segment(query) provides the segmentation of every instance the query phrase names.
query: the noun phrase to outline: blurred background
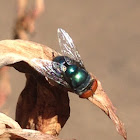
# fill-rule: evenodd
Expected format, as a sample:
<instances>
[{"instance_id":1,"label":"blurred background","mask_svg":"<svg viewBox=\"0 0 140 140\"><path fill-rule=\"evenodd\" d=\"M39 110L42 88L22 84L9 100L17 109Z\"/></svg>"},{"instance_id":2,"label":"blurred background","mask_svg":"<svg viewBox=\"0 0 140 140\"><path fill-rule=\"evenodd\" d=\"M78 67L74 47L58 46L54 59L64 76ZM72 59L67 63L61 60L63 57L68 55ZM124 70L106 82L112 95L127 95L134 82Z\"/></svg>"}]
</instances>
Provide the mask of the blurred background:
<instances>
[{"instance_id":1,"label":"blurred background","mask_svg":"<svg viewBox=\"0 0 140 140\"><path fill-rule=\"evenodd\" d=\"M140 1L136 0L108 0L104 1L98 0L68 0L70 1L62 0L45 0L45 10L41 15L36 22L35 33L30 38L30 40L46 45L60 52L57 37L57 28L61 27L69 33L77 47L80 53L86 67L89 71L96 75L96 76L102 83L104 89L114 105L117 109L117 114L124 123L128 134L128 139L140 140L139 132L140 122L140 96L139 92L140 76L140 63L139 65L140 56ZM80 140L122 140L123 138L117 133L113 123L101 110L87 101L88 100L81 99L76 95L72 93L69 93L70 99L71 114L69 119L61 132L59 137L64 138L74 138ZM16 8L17 2L16 0L8 1L10 0L0 0L0 40L13 38L13 27L14 27L17 14ZM6 112L13 118L18 97L25 85L25 79L24 74L20 73L14 69L10 68L10 79L12 88L12 92L8 98L7 104L3 107L2 111ZM33 0L29 1L33 3Z\"/></svg>"}]
</instances>

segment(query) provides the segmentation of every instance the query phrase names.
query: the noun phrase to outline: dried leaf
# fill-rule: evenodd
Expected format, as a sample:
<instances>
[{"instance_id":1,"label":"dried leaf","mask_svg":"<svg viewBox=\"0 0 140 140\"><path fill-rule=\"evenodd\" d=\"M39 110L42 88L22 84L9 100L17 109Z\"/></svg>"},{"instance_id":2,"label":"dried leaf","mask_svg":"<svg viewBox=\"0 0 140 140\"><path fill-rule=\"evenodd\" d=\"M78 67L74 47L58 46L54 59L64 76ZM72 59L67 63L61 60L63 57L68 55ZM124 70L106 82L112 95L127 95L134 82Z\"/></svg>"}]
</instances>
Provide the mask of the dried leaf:
<instances>
[{"instance_id":1,"label":"dried leaf","mask_svg":"<svg viewBox=\"0 0 140 140\"><path fill-rule=\"evenodd\" d=\"M17 10L18 18L23 17L24 16L27 3L27 0L17 0Z\"/></svg>"},{"instance_id":2,"label":"dried leaf","mask_svg":"<svg viewBox=\"0 0 140 140\"><path fill-rule=\"evenodd\" d=\"M18 71L26 73L27 82L25 88L21 94L18 103L17 107L16 120L18 121L22 128L27 128L36 129L42 132L47 133L53 135L58 135L61 129L67 121L70 112L69 107L69 100L67 92L65 88L60 88L59 85L49 84L48 81L35 70L35 66L30 59L37 58L52 60L58 53L51 49L47 47L33 42L20 40L5 40L0 42L1 51L0 54L0 66L9 65L15 67ZM118 132L126 139L126 133L122 123L117 116L115 112L115 109L106 94L103 90L99 81L98 82L98 86L97 90L93 96L88 98L89 100L100 108L112 119L116 126Z\"/></svg>"},{"instance_id":3,"label":"dried leaf","mask_svg":"<svg viewBox=\"0 0 140 140\"><path fill-rule=\"evenodd\" d=\"M88 100L96 105L105 112L108 116L113 122L114 123L119 134L123 136L125 140L127 140L127 135L124 125L121 121L116 114L116 110L112 103L103 89L99 80L98 81L98 87L94 95L88 98Z\"/></svg>"},{"instance_id":4,"label":"dried leaf","mask_svg":"<svg viewBox=\"0 0 140 140\"><path fill-rule=\"evenodd\" d=\"M0 67L7 65L15 67L15 68L21 72L22 72L26 73L27 81L25 88L21 94L18 102L16 114L16 119L19 123L22 128L26 128L35 129L48 134L54 135L58 135L61 129L64 125L69 117L70 110L69 105L69 100L67 91L63 89L60 89L59 86L53 86L48 83L45 78L36 71L35 70L31 61L31 59L36 58L48 59L50 60L55 56L58 54L53 50L45 46L35 43L29 41L17 40L3 40L5 41L0 41L0 45L1 49L0 54ZM8 132L9 133L9 129Z\"/></svg>"},{"instance_id":5,"label":"dried leaf","mask_svg":"<svg viewBox=\"0 0 140 140\"><path fill-rule=\"evenodd\" d=\"M22 128L25 128L36 129L42 132L53 135L58 135L61 129L64 125L69 117L70 110L69 107L69 101L67 92L66 92L62 89L60 89L57 87L49 85L44 78L38 79L37 81L39 82L36 82L34 77L29 75L26 75L27 79L27 81L26 85L19 98L19 100L17 106L16 115L16 119L20 124Z\"/></svg>"},{"instance_id":6,"label":"dried leaf","mask_svg":"<svg viewBox=\"0 0 140 140\"><path fill-rule=\"evenodd\" d=\"M54 135L58 135L61 129L67 120L69 116L70 111L69 106L69 100L67 92L56 87L49 85L48 83L43 76L39 75L38 77L38 73L30 66L33 66L31 60L31 59L36 58L49 59L50 61L53 57L53 56L58 54L56 52L49 48L36 43L20 40L12 41L14 40L3 40L5 41L0 41L1 52L0 53L0 64L1 66L8 65L14 66L17 70L22 71L20 72L28 73L26 86L21 95L19 99L17 107L16 120L20 123L21 127L26 128L30 128L39 130L42 132L48 133ZM34 76L30 74L34 73Z\"/></svg>"}]
</instances>

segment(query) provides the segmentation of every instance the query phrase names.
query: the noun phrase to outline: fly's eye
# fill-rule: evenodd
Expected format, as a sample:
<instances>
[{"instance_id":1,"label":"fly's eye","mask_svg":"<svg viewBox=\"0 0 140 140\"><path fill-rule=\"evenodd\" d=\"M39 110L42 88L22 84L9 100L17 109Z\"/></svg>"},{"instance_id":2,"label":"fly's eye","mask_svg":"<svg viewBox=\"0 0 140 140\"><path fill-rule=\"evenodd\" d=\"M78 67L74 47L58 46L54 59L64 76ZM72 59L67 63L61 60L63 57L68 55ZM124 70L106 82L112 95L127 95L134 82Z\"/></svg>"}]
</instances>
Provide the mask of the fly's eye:
<instances>
[{"instance_id":1,"label":"fly's eye","mask_svg":"<svg viewBox=\"0 0 140 140\"><path fill-rule=\"evenodd\" d=\"M62 64L61 69L64 73L67 69L67 67L63 65Z\"/></svg>"}]
</instances>

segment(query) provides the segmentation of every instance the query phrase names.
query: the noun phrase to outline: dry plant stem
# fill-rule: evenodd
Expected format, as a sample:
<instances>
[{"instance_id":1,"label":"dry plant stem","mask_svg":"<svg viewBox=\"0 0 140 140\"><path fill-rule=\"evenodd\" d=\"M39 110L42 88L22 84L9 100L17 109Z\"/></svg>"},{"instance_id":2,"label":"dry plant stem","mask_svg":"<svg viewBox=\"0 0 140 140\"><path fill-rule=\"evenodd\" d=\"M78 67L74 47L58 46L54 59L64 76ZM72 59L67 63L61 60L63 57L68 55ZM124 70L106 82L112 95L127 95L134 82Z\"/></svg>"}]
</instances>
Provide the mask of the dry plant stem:
<instances>
[{"instance_id":1,"label":"dry plant stem","mask_svg":"<svg viewBox=\"0 0 140 140\"><path fill-rule=\"evenodd\" d=\"M33 10L31 11L26 12L26 10L27 0L18 0L18 4L17 9L18 13L17 17L16 24L14 31L14 39L23 39L28 40L28 33L30 34L34 32L35 28L34 25L35 27L35 22L36 20L44 10L44 0L36 0L35 2L35 6Z\"/></svg>"},{"instance_id":2,"label":"dry plant stem","mask_svg":"<svg viewBox=\"0 0 140 140\"><path fill-rule=\"evenodd\" d=\"M57 135L67 120L69 116L70 111L69 106L69 101L67 92L64 87L60 89L59 85L54 85L52 82L51 86L48 81L42 76L35 71L36 65L30 61L34 58L38 58L52 60L52 58L58 55L55 51L47 47L33 42L20 40L3 40L5 41L0 41L0 45L1 49L0 54L0 66L9 65L15 67L18 71L26 73L27 81L25 88L22 93L19 99L17 107L17 119L22 127L36 129L42 132L47 133L53 135ZM87 99L89 100L103 110L114 122L119 133L126 139L126 133L123 125L115 113L115 109L106 94L103 90L99 81L98 82L98 86L97 90L93 96Z\"/></svg>"}]
</instances>

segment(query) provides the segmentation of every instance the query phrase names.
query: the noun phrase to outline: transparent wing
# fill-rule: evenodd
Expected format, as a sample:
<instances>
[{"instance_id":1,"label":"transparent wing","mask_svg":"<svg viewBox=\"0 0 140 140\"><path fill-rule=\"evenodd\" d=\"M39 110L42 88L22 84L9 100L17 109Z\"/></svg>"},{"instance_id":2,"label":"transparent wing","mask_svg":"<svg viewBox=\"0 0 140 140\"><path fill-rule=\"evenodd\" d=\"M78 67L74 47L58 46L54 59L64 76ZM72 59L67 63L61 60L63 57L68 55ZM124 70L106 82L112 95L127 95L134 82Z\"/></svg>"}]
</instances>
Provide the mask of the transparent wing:
<instances>
[{"instance_id":1,"label":"transparent wing","mask_svg":"<svg viewBox=\"0 0 140 140\"><path fill-rule=\"evenodd\" d=\"M59 63L47 60L34 58L33 60L32 58L32 61L35 65L34 66L37 71L46 77L50 79L51 79L59 84L60 84L68 88L70 87L68 83L63 79L62 78L59 73L60 73L60 65ZM55 71L54 69L55 67Z\"/></svg>"},{"instance_id":2,"label":"transparent wing","mask_svg":"<svg viewBox=\"0 0 140 140\"><path fill-rule=\"evenodd\" d=\"M68 34L69 33L66 33L63 29L59 28L58 27L58 32L57 30L58 36L59 44L61 48L61 51L64 56L69 56L67 57L65 57L65 59L67 63L69 62L68 58L68 57L72 59L79 63L83 68L84 66L84 65L81 59L79 52L77 51L72 39L71 38Z\"/></svg>"}]
</instances>

